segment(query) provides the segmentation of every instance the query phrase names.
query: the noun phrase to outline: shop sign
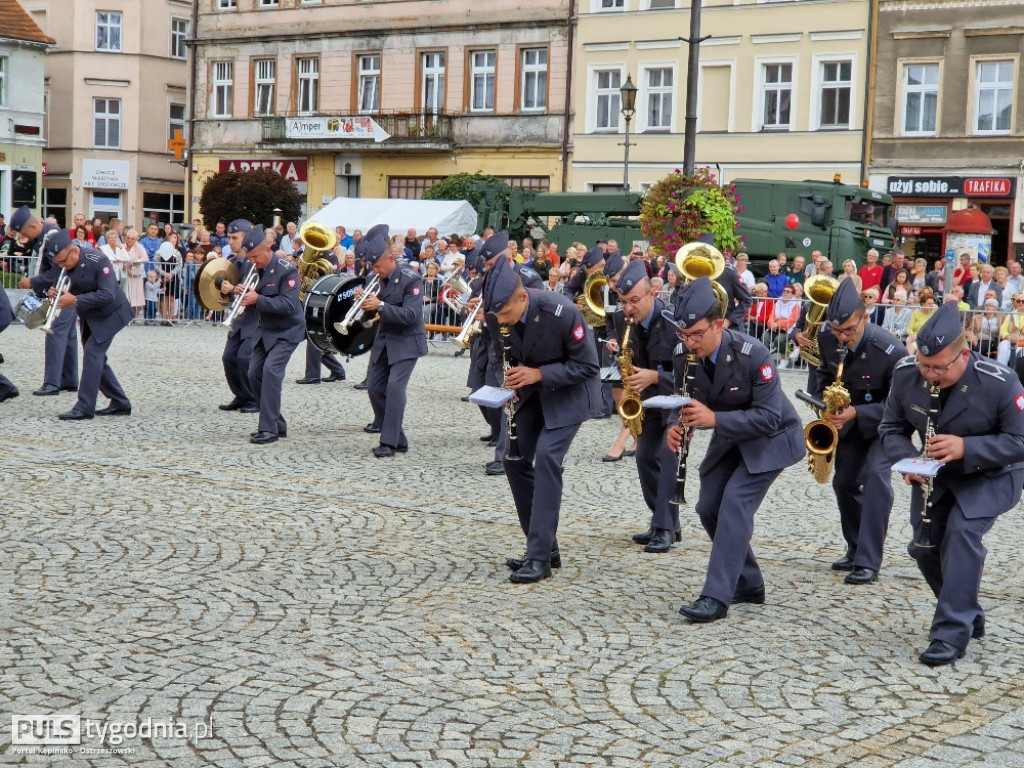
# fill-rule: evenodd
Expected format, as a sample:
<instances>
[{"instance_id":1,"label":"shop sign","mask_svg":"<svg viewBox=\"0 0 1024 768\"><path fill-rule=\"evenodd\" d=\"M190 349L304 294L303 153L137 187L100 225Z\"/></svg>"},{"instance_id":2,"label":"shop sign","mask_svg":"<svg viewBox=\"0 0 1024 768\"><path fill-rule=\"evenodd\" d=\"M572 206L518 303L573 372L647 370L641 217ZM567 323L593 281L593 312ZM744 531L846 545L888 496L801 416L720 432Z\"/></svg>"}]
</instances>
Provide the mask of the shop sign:
<instances>
[{"instance_id":1,"label":"shop sign","mask_svg":"<svg viewBox=\"0 0 1024 768\"><path fill-rule=\"evenodd\" d=\"M304 159L276 158L238 158L236 159L219 159L219 172L230 171L245 172L263 169L273 170L287 180L294 182L307 182L308 162Z\"/></svg>"},{"instance_id":2,"label":"shop sign","mask_svg":"<svg viewBox=\"0 0 1024 768\"><path fill-rule=\"evenodd\" d=\"M900 227L900 234L907 236L920 236L922 233L922 228L917 226L912 226L908 227Z\"/></svg>"},{"instance_id":3,"label":"shop sign","mask_svg":"<svg viewBox=\"0 0 1024 768\"><path fill-rule=\"evenodd\" d=\"M88 188L118 190L127 190L129 186L129 161L82 159L82 186Z\"/></svg>"},{"instance_id":4,"label":"shop sign","mask_svg":"<svg viewBox=\"0 0 1024 768\"><path fill-rule=\"evenodd\" d=\"M916 176L893 176L887 178L887 190L890 195L896 196L979 197L1012 197L1015 193L1016 179L1008 177Z\"/></svg>"},{"instance_id":5,"label":"shop sign","mask_svg":"<svg viewBox=\"0 0 1024 768\"><path fill-rule=\"evenodd\" d=\"M946 223L948 214L948 206L944 205L896 205L896 220L902 224L914 224L941 225Z\"/></svg>"}]
</instances>

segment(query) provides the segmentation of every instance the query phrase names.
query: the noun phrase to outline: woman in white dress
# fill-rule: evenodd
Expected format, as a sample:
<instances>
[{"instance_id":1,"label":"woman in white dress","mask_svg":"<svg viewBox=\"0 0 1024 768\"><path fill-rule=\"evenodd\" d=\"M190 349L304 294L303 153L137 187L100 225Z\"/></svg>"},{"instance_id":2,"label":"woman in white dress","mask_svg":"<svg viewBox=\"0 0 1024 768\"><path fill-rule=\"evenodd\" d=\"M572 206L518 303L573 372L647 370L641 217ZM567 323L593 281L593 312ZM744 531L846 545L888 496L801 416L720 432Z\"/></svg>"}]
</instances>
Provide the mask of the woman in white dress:
<instances>
[{"instance_id":1,"label":"woman in white dress","mask_svg":"<svg viewBox=\"0 0 1024 768\"><path fill-rule=\"evenodd\" d=\"M135 321L141 321L140 315L145 304L145 296L144 281L149 259L145 249L139 242L139 233L133 226L124 230L125 243L124 248L127 256L125 269L126 275L126 293L135 316Z\"/></svg>"}]
</instances>

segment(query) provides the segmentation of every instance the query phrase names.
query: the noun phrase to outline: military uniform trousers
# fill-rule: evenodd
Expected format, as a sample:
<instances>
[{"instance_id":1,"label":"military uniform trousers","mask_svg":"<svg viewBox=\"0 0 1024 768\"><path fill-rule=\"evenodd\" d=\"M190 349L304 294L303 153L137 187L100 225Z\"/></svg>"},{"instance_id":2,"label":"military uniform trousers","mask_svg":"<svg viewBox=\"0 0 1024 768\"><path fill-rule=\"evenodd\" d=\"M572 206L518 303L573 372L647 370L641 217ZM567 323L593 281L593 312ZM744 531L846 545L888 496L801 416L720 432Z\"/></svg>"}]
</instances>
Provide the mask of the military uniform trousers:
<instances>
[{"instance_id":1,"label":"military uniform trousers","mask_svg":"<svg viewBox=\"0 0 1024 768\"><path fill-rule=\"evenodd\" d=\"M709 468L702 467L696 511L712 543L706 579L700 595L714 598L728 607L736 590L752 590L763 586L764 582L761 572L750 546L754 516L772 483L783 469L753 474L748 471L738 448L733 448L725 453L719 461Z\"/></svg>"},{"instance_id":2,"label":"military uniform trousers","mask_svg":"<svg viewBox=\"0 0 1024 768\"><path fill-rule=\"evenodd\" d=\"M258 399L251 386L249 374L254 338L251 334L245 338L242 333L228 334L222 358L226 381L233 396L244 405L258 405Z\"/></svg>"},{"instance_id":3,"label":"military uniform trousers","mask_svg":"<svg viewBox=\"0 0 1024 768\"><path fill-rule=\"evenodd\" d=\"M385 346L377 361L369 367L367 375L368 393L374 416L373 423L381 428L380 443L396 448L404 448L408 446L408 441L402 427L407 400L407 386L418 358L405 359L392 364L388 360Z\"/></svg>"},{"instance_id":4,"label":"military uniform trousers","mask_svg":"<svg viewBox=\"0 0 1024 768\"><path fill-rule=\"evenodd\" d=\"M931 548L920 548L913 543L919 540L922 496L920 486L916 484L912 491L912 518L913 537L907 551L914 559L937 600L930 631L930 639L943 641L962 649L966 648L971 638L975 618L984 616L978 597L987 549L983 543L983 537L994 524L997 517L967 518L953 494L948 492L934 502L931 509L931 539L934 544Z\"/></svg>"},{"instance_id":5,"label":"military uniform trousers","mask_svg":"<svg viewBox=\"0 0 1024 768\"><path fill-rule=\"evenodd\" d=\"M277 340L270 349L265 348L263 338L258 338L253 345L249 373L250 385L259 405L258 431L281 434L287 432L287 423L281 414L282 385L288 362L299 343L282 339Z\"/></svg>"},{"instance_id":6,"label":"military uniform trousers","mask_svg":"<svg viewBox=\"0 0 1024 768\"><path fill-rule=\"evenodd\" d=\"M652 513L650 527L675 531L680 528L678 505L669 503L674 493L677 474L678 456L668 448L665 438L669 423L677 423L675 413L671 413L671 419L667 411L656 409L644 409L643 428L636 442L636 463L644 501Z\"/></svg>"},{"instance_id":7,"label":"military uniform trousers","mask_svg":"<svg viewBox=\"0 0 1024 768\"><path fill-rule=\"evenodd\" d=\"M522 530L527 537L526 558L534 560L549 562L552 551L558 549L557 532L563 487L563 460L579 428L579 423L553 429L545 427L539 394L533 393L518 405L516 416L516 448L521 460L513 461L502 455L502 461L514 500Z\"/></svg>"},{"instance_id":8,"label":"military uniform trousers","mask_svg":"<svg viewBox=\"0 0 1024 768\"><path fill-rule=\"evenodd\" d=\"M82 328L83 359L81 380L78 389L78 400L73 408L90 415L95 414L98 391L109 398L113 407L126 410L131 408L131 403L107 361L107 354L113 338L100 343L92 333L87 321L83 320ZM67 310L62 310L61 315Z\"/></svg>"},{"instance_id":9,"label":"military uniform trousers","mask_svg":"<svg viewBox=\"0 0 1024 768\"><path fill-rule=\"evenodd\" d=\"M321 378L321 365L327 368L330 373L340 377L345 376L345 370L339 359L332 353L325 353L319 348L307 339L305 357L305 378Z\"/></svg>"},{"instance_id":10,"label":"military uniform trousers","mask_svg":"<svg viewBox=\"0 0 1024 768\"><path fill-rule=\"evenodd\" d=\"M51 327L52 333L46 335L44 346L44 372L43 383L75 390L79 386L78 345L77 323L78 315L76 309L72 306L60 310Z\"/></svg>"},{"instance_id":11,"label":"military uniform trousers","mask_svg":"<svg viewBox=\"0 0 1024 768\"><path fill-rule=\"evenodd\" d=\"M847 546L846 555L857 567L880 571L894 494L891 482L891 469L883 451L880 439L866 440L857 429L852 429L838 440L834 467L833 488L836 494L843 536Z\"/></svg>"}]
</instances>

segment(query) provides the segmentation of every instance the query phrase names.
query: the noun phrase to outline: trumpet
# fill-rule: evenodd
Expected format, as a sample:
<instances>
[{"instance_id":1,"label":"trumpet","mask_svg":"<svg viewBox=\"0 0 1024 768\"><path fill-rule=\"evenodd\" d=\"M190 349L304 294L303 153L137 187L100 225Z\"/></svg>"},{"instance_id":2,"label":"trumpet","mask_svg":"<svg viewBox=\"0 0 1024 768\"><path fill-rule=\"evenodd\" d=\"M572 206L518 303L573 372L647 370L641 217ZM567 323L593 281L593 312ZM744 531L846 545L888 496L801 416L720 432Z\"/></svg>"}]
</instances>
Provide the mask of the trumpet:
<instances>
[{"instance_id":1,"label":"trumpet","mask_svg":"<svg viewBox=\"0 0 1024 768\"><path fill-rule=\"evenodd\" d=\"M371 296L376 296L380 291L382 287L378 277L375 273L369 283L365 285L363 292L359 299L353 302L345 316L340 322L334 323L334 329L344 336L350 332L352 325L362 321L366 311L362 309L362 301Z\"/></svg>"},{"instance_id":2,"label":"trumpet","mask_svg":"<svg viewBox=\"0 0 1024 768\"><path fill-rule=\"evenodd\" d=\"M52 325L60 311L58 303L63 294L67 292L70 286L70 278L67 274L66 269L62 269L54 288L54 295L49 299L50 303L47 312L45 322L42 326L42 330L48 334L53 334Z\"/></svg>"},{"instance_id":3,"label":"trumpet","mask_svg":"<svg viewBox=\"0 0 1024 768\"><path fill-rule=\"evenodd\" d=\"M241 284L242 290L237 294L233 302L225 314L222 326L231 330L234 320L245 311L245 307L241 303L242 298L247 292L255 287L259 277L258 271L254 266Z\"/></svg>"},{"instance_id":4,"label":"trumpet","mask_svg":"<svg viewBox=\"0 0 1024 768\"><path fill-rule=\"evenodd\" d=\"M482 323L476 319L476 312L472 311L464 322L462 328L453 340L455 344L464 349L468 349L471 345L473 339L481 330Z\"/></svg>"}]
</instances>

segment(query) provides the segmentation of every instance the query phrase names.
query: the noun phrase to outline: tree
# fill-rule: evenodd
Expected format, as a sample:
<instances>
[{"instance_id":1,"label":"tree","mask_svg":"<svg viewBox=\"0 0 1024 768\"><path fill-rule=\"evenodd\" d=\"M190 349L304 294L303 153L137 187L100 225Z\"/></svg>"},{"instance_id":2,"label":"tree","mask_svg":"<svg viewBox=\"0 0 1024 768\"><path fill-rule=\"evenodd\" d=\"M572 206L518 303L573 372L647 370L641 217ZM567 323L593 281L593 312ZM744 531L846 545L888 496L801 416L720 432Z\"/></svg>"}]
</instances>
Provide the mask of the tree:
<instances>
[{"instance_id":1,"label":"tree","mask_svg":"<svg viewBox=\"0 0 1024 768\"><path fill-rule=\"evenodd\" d=\"M465 173L452 175L433 185L422 195L422 199L429 200L465 200L478 210L482 201L487 197L492 204L503 202L507 205L511 188L499 177L478 173L471 174Z\"/></svg>"},{"instance_id":2,"label":"tree","mask_svg":"<svg viewBox=\"0 0 1024 768\"><path fill-rule=\"evenodd\" d=\"M273 225L275 208L279 209L282 222L297 221L300 216L303 197L292 182L269 168L250 171L223 171L215 174L205 183L199 203L200 213L206 227L212 230L218 220L227 222L241 218L267 227Z\"/></svg>"}]
</instances>

